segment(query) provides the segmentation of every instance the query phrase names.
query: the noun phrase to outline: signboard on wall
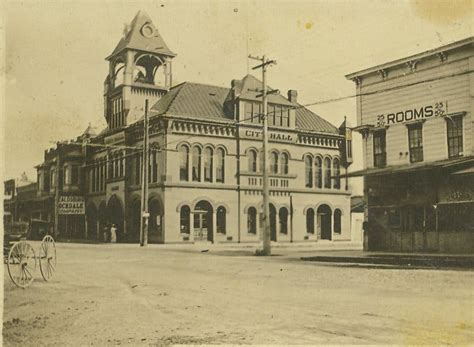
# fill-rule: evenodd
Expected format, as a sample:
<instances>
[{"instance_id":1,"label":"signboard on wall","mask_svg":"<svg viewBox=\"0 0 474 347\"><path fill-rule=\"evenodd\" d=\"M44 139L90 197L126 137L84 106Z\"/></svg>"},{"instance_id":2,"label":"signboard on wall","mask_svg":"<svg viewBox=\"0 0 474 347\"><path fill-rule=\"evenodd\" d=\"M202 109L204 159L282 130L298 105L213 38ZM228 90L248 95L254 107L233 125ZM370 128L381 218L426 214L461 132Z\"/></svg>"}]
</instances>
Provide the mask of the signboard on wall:
<instances>
[{"instance_id":1,"label":"signboard on wall","mask_svg":"<svg viewBox=\"0 0 474 347\"><path fill-rule=\"evenodd\" d=\"M269 131L269 141L274 142L283 142L292 143L296 142L297 137L295 134L282 132ZM239 134L240 138L252 139L261 140L262 138L262 130L246 129L241 129Z\"/></svg>"},{"instance_id":2,"label":"signboard on wall","mask_svg":"<svg viewBox=\"0 0 474 347\"><path fill-rule=\"evenodd\" d=\"M58 214L63 215L80 215L85 214L85 204L84 197L76 196L60 196L58 204Z\"/></svg>"},{"instance_id":3,"label":"signboard on wall","mask_svg":"<svg viewBox=\"0 0 474 347\"><path fill-rule=\"evenodd\" d=\"M388 126L396 124L401 124L413 121L433 118L438 117L442 117L447 115L447 101L439 101L434 103L411 107L409 108L391 111L384 113L376 115L376 127L381 127Z\"/></svg>"}]
</instances>

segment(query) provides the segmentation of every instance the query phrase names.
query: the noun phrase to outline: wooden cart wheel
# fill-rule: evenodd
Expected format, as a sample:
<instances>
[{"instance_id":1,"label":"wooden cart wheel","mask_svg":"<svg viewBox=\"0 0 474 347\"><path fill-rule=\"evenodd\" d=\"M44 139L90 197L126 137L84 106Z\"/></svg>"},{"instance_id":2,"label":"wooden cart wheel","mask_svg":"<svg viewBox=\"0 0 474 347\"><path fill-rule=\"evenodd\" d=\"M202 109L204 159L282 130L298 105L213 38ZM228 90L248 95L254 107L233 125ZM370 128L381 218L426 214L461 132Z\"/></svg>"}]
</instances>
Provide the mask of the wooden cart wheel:
<instances>
[{"instance_id":1,"label":"wooden cart wheel","mask_svg":"<svg viewBox=\"0 0 474 347\"><path fill-rule=\"evenodd\" d=\"M51 280L55 271L56 267L56 251L54 239L50 235L46 235L42 240L39 252L39 261L40 269L43 279L47 281Z\"/></svg>"},{"instance_id":2,"label":"wooden cart wheel","mask_svg":"<svg viewBox=\"0 0 474 347\"><path fill-rule=\"evenodd\" d=\"M13 247L11 248L8 256L7 265L8 272L11 279L14 284L19 287L24 288L28 287L34 280L34 274L36 270L36 258L35 253L33 247L29 243L24 241L20 241L13 245Z\"/></svg>"}]
</instances>

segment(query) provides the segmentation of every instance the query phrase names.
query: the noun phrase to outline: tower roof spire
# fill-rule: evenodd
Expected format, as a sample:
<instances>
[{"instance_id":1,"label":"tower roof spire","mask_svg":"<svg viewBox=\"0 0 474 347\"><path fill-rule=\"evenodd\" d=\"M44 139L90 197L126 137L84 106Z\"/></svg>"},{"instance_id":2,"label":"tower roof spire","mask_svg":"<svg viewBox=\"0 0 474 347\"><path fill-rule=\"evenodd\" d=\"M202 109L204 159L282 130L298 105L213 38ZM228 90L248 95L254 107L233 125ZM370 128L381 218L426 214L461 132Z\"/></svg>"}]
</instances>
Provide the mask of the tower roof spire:
<instances>
[{"instance_id":1,"label":"tower roof spire","mask_svg":"<svg viewBox=\"0 0 474 347\"><path fill-rule=\"evenodd\" d=\"M130 25L125 28L124 35L121 39L110 56L105 59L109 60L126 49L131 49L174 57L176 54L171 51L166 44L146 12L139 10Z\"/></svg>"}]
</instances>

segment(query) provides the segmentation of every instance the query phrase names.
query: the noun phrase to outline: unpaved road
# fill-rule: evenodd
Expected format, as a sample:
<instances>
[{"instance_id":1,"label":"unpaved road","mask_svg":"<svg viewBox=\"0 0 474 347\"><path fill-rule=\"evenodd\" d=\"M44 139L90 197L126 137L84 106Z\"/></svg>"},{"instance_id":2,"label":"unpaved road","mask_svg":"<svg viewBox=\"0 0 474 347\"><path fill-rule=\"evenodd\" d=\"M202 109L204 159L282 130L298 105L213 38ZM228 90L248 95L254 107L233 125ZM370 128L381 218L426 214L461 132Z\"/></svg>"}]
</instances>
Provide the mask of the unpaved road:
<instances>
[{"instance_id":1,"label":"unpaved road","mask_svg":"<svg viewBox=\"0 0 474 347\"><path fill-rule=\"evenodd\" d=\"M473 302L474 273L470 271L414 270L355 268L301 262L295 256L295 250L277 250L282 255L268 258L250 256L250 250L212 250L202 253L198 247L185 248L152 245L143 250L133 245L96 245L58 244L58 263L56 276L50 283L42 282L38 269L35 282L26 290L15 288L5 273L3 341L6 346L43 345L157 345L180 344L331 344L469 344L474 341Z\"/></svg>"}]
</instances>

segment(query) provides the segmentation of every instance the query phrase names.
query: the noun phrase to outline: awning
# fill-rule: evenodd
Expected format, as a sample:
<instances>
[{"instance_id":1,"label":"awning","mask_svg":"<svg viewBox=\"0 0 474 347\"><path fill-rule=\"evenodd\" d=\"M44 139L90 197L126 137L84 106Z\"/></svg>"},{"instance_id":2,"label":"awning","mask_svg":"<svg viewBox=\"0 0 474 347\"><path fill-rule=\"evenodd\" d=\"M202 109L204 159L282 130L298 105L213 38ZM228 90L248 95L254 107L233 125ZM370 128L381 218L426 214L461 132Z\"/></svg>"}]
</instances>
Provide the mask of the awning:
<instances>
[{"instance_id":1,"label":"awning","mask_svg":"<svg viewBox=\"0 0 474 347\"><path fill-rule=\"evenodd\" d=\"M393 166L389 166L381 168L370 168L356 171L345 174L341 174L340 178L341 177L348 177L371 176L384 175L404 173L427 170L438 168L446 168L454 166L463 164L467 164L471 162L474 164L474 156L464 157L452 159L436 161L434 162L424 162L406 165ZM460 171L469 170L474 170L474 167L471 167Z\"/></svg>"}]
</instances>

